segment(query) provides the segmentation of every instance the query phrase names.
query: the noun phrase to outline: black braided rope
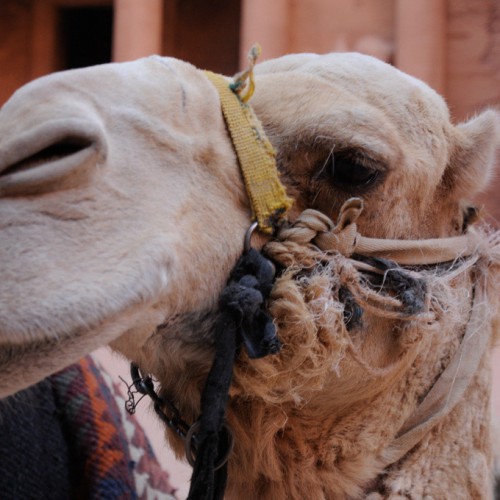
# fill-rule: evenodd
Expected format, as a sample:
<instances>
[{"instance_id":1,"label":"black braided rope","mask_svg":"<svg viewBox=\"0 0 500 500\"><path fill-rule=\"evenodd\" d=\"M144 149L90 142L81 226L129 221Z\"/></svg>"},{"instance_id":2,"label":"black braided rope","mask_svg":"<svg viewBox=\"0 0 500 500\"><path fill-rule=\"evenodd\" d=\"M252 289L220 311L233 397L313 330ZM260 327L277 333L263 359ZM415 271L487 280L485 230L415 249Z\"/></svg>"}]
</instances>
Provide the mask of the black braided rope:
<instances>
[{"instance_id":1,"label":"black braided rope","mask_svg":"<svg viewBox=\"0 0 500 500\"><path fill-rule=\"evenodd\" d=\"M265 304L272 288L275 270L273 264L254 249L249 249L238 261L221 296L220 303L220 313L216 326L215 357L201 397L201 415L197 432L197 449L188 500L222 500L227 482L227 462L221 467L217 468L218 458L227 453L228 441L225 419L229 388L231 383L234 363L239 347L244 344L250 358L257 358L277 353L281 347L271 317L265 309Z\"/></svg>"}]
</instances>

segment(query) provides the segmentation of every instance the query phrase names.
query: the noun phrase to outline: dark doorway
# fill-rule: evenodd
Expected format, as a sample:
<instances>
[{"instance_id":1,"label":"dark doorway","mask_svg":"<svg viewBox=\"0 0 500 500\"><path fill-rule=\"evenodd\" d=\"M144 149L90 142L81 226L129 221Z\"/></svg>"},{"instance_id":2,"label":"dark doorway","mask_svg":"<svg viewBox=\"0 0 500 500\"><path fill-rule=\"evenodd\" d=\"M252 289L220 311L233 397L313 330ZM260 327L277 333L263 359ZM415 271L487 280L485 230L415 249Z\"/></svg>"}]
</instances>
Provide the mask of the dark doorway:
<instances>
[{"instance_id":1,"label":"dark doorway","mask_svg":"<svg viewBox=\"0 0 500 500\"><path fill-rule=\"evenodd\" d=\"M99 7L61 7L58 11L58 24L59 34L58 38L61 69L70 69L111 62L112 52L113 7L109 6L101 6Z\"/></svg>"},{"instance_id":2,"label":"dark doorway","mask_svg":"<svg viewBox=\"0 0 500 500\"><path fill-rule=\"evenodd\" d=\"M164 41L163 47L164 53L192 63L198 67L230 75L238 71L239 63L241 0L172 0L165 3Z\"/></svg>"}]
</instances>

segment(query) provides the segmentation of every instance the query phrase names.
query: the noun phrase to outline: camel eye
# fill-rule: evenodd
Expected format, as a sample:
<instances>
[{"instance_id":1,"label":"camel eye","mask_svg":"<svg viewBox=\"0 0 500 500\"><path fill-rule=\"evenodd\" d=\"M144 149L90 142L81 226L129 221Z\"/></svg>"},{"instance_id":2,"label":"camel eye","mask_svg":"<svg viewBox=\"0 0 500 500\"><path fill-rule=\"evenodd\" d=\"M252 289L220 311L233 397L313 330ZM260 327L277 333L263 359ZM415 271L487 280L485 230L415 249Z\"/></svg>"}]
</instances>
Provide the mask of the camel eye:
<instances>
[{"instance_id":1,"label":"camel eye","mask_svg":"<svg viewBox=\"0 0 500 500\"><path fill-rule=\"evenodd\" d=\"M371 167L363 165L359 160L354 157L340 153L335 155L331 154L329 158L327 167L329 171L330 177L334 184L342 188L368 187L375 181L378 175L379 171Z\"/></svg>"}]
</instances>

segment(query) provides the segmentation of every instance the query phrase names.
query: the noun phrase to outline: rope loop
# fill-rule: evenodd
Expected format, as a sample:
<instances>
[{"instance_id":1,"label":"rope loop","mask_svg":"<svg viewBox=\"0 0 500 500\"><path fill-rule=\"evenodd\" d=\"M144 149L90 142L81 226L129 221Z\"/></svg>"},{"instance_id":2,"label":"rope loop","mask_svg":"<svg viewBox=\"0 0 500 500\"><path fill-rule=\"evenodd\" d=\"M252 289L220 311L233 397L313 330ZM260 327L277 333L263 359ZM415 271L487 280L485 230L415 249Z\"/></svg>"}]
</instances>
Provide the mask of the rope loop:
<instances>
[{"instance_id":1,"label":"rope loop","mask_svg":"<svg viewBox=\"0 0 500 500\"><path fill-rule=\"evenodd\" d=\"M357 198L350 198L343 205L340 210L339 217L335 225L330 218L321 212L311 209L304 210L294 223L292 227L284 228L277 234L280 241L291 241L300 245L313 244L324 251L336 252L348 257L354 253L357 241L358 234L355 222L359 216L363 208L363 203L361 199Z\"/></svg>"},{"instance_id":2,"label":"rope loop","mask_svg":"<svg viewBox=\"0 0 500 500\"><path fill-rule=\"evenodd\" d=\"M253 95L255 90L254 67L261 52L261 46L256 43L251 48L247 56L248 60L248 67L243 71L238 73L233 77L233 81L230 85L231 90L235 92L243 103L247 103Z\"/></svg>"}]
</instances>

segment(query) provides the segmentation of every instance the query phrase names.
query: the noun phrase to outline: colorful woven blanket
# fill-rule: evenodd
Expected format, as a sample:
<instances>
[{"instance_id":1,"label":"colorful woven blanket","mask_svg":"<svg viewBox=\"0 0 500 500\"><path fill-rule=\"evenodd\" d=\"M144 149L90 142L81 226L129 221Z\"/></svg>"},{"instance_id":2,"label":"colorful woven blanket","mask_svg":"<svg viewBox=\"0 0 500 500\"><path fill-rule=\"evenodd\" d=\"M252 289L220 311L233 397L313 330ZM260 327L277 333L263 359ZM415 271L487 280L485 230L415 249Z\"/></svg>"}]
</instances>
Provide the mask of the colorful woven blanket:
<instances>
[{"instance_id":1,"label":"colorful woven blanket","mask_svg":"<svg viewBox=\"0 0 500 500\"><path fill-rule=\"evenodd\" d=\"M116 389L97 368L92 358L88 357L32 387L0 402L0 498L6 500L51 499L172 499L175 491L169 483L167 473L161 469L143 431L134 419L118 406L115 397Z\"/></svg>"}]
</instances>

